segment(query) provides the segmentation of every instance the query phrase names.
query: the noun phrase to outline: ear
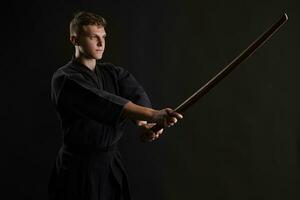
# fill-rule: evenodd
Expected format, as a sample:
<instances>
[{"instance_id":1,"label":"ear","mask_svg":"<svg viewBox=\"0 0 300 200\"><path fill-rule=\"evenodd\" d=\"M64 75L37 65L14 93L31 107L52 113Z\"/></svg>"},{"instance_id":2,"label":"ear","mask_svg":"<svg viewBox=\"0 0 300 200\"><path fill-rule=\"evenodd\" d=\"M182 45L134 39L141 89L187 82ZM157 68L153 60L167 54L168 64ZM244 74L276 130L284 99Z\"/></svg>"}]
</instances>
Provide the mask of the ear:
<instances>
[{"instance_id":1,"label":"ear","mask_svg":"<svg viewBox=\"0 0 300 200\"><path fill-rule=\"evenodd\" d=\"M78 46L79 44L78 37L74 35L71 35L69 39L71 43L75 46Z\"/></svg>"}]
</instances>

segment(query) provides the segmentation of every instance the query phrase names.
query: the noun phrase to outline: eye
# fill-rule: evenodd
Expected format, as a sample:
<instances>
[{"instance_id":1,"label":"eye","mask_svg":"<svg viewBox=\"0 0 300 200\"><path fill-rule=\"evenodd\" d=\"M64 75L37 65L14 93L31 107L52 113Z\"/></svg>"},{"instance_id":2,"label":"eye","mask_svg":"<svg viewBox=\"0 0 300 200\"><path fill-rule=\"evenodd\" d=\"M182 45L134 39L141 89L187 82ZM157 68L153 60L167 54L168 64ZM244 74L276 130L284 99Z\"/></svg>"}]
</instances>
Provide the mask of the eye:
<instances>
[{"instance_id":1,"label":"eye","mask_svg":"<svg viewBox=\"0 0 300 200\"><path fill-rule=\"evenodd\" d=\"M94 40L98 38L94 35L90 35L87 37L91 40Z\"/></svg>"}]
</instances>

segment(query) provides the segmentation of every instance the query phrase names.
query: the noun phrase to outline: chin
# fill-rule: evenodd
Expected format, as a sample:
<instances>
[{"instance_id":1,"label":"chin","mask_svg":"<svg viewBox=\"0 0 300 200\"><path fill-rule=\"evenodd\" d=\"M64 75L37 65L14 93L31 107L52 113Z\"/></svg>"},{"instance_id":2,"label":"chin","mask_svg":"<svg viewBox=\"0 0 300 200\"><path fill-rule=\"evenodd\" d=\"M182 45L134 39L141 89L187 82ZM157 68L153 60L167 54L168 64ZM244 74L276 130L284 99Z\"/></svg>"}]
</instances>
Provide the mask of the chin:
<instances>
[{"instance_id":1,"label":"chin","mask_svg":"<svg viewBox=\"0 0 300 200\"><path fill-rule=\"evenodd\" d=\"M93 58L98 60L102 58L102 55L94 55Z\"/></svg>"},{"instance_id":2,"label":"chin","mask_svg":"<svg viewBox=\"0 0 300 200\"><path fill-rule=\"evenodd\" d=\"M102 54L99 55L98 53L97 55L95 55L96 60L97 59L101 59L102 58Z\"/></svg>"}]
</instances>

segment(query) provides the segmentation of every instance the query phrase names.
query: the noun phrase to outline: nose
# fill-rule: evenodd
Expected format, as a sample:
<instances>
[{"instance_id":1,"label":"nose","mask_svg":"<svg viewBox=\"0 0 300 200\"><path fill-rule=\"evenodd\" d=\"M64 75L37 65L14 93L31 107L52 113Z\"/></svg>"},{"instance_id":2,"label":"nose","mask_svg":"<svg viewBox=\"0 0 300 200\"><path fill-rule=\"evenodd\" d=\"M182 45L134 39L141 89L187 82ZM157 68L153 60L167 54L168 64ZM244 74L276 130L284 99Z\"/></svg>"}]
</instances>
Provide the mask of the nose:
<instances>
[{"instance_id":1,"label":"nose","mask_svg":"<svg viewBox=\"0 0 300 200\"><path fill-rule=\"evenodd\" d=\"M104 42L105 41L101 39L99 40L98 41L97 46L99 46L99 47L103 46Z\"/></svg>"}]
</instances>

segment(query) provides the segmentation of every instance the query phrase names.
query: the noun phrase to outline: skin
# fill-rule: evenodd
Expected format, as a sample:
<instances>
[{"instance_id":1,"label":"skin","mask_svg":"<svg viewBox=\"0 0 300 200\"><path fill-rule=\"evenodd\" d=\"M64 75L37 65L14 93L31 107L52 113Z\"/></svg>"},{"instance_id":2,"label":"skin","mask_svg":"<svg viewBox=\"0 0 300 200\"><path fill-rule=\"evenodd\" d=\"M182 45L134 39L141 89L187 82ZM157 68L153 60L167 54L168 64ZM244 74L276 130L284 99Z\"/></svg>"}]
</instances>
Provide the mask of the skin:
<instances>
[{"instance_id":1,"label":"skin","mask_svg":"<svg viewBox=\"0 0 300 200\"><path fill-rule=\"evenodd\" d=\"M135 120L137 125L141 132L141 137L145 141L151 142L159 138L159 137L163 132L164 129L162 129L157 132L150 131L152 127L156 124L160 125L162 128L173 126L178 120L183 118L183 116L169 108L166 108L161 110L157 110L137 105L130 101L123 108L122 117L128 119ZM81 63L92 71L95 71L96 61L97 60L101 59L105 49L105 39L106 35L105 28L101 26L95 25L87 25L82 27L81 33L72 34L70 37L70 42L74 45L75 49L75 59Z\"/></svg>"},{"instance_id":2,"label":"skin","mask_svg":"<svg viewBox=\"0 0 300 200\"><path fill-rule=\"evenodd\" d=\"M88 67L90 70L94 71L95 69L96 64L96 60L101 59L105 49L105 40L106 34L105 30L102 26L90 25L86 25L88 26L83 26L81 32L77 34L71 35L70 38L71 43L75 46L75 56L76 60Z\"/></svg>"}]
</instances>

